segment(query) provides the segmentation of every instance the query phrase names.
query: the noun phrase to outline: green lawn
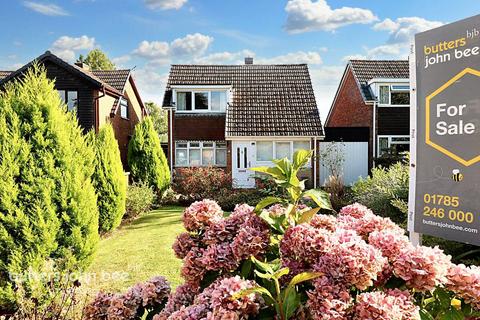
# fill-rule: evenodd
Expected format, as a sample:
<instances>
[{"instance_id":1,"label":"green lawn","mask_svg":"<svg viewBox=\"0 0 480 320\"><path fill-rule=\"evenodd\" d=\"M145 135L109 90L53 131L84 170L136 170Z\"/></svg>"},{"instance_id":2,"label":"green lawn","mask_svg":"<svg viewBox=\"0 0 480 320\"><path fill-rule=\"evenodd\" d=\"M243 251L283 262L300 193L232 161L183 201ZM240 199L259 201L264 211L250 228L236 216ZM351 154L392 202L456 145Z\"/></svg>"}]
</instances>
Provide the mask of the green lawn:
<instances>
[{"instance_id":1,"label":"green lawn","mask_svg":"<svg viewBox=\"0 0 480 320\"><path fill-rule=\"evenodd\" d=\"M135 283L147 280L153 276L162 275L168 279L173 287L178 286L182 281L180 274L181 261L175 257L171 247L177 235L184 231L181 220L182 207L172 206L167 206L148 213L129 224L119 228L107 237L101 240L93 262L87 271L88 275L97 278L85 284L84 289L88 290L90 295L100 290L112 292L123 291Z\"/></svg>"}]
</instances>

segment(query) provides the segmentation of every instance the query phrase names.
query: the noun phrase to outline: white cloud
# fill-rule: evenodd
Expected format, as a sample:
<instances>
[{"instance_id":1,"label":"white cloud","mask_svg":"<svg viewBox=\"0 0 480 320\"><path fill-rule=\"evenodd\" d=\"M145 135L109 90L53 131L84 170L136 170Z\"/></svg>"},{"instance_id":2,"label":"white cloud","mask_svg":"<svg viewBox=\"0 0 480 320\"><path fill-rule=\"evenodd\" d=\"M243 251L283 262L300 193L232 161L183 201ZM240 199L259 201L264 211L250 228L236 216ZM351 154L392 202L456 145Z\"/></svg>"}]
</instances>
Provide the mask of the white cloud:
<instances>
[{"instance_id":1,"label":"white cloud","mask_svg":"<svg viewBox=\"0 0 480 320\"><path fill-rule=\"evenodd\" d=\"M51 16L68 16L69 14L68 12L59 6L51 3L42 3L31 1L24 1L23 4L26 7L34 11L44 15Z\"/></svg>"},{"instance_id":2,"label":"white cloud","mask_svg":"<svg viewBox=\"0 0 480 320\"><path fill-rule=\"evenodd\" d=\"M344 26L352 24L368 24L378 20L372 11L365 9L349 7L344 7L336 9L332 9L328 4L326 0L318 0L315 2L311 0L289 0L285 8L287 15L286 30L291 33L297 33L320 30L331 31Z\"/></svg>"},{"instance_id":3,"label":"white cloud","mask_svg":"<svg viewBox=\"0 0 480 320\"><path fill-rule=\"evenodd\" d=\"M364 48L365 53L351 55L371 59L407 59L409 52L409 47L414 38L414 34L422 32L442 25L444 23L437 21L432 21L417 17L401 17L394 20L388 18L374 25L373 29L377 31L386 31L389 35L385 43L377 46ZM348 58L348 55L344 60Z\"/></svg>"},{"instance_id":4,"label":"white cloud","mask_svg":"<svg viewBox=\"0 0 480 320\"><path fill-rule=\"evenodd\" d=\"M165 89L168 77L168 73L159 73L151 69L152 68L145 67L133 71L133 75L136 82L140 90L140 93L144 102L148 101L152 101L160 105L162 104L163 100L163 96Z\"/></svg>"},{"instance_id":5,"label":"white cloud","mask_svg":"<svg viewBox=\"0 0 480 320\"><path fill-rule=\"evenodd\" d=\"M328 114L336 92L337 88L340 83L345 67L346 66L339 66L332 65L328 66L322 66L315 68L309 68L313 87L322 122L324 123Z\"/></svg>"},{"instance_id":6,"label":"white cloud","mask_svg":"<svg viewBox=\"0 0 480 320\"><path fill-rule=\"evenodd\" d=\"M269 58L259 58L257 63L268 64L281 64L300 63L304 63L312 65L318 65L323 63L322 59L319 53L314 51L305 52L303 51L298 51L282 55L276 56Z\"/></svg>"},{"instance_id":7,"label":"white cloud","mask_svg":"<svg viewBox=\"0 0 480 320\"><path fill-rule=\"evenodd\" d=\"M187 3L188 0L146 0L144 1L146 5L149 9L157 10L155 9L165 10L176 9L176 10L180 9L183 5Z\"/></svg>"},{"instance_id":8,"label":"white cloud","mask_svg":"<svg viewBox=\"0 0 480 320\"><path fill-rule=\"evenodd\" d=\"M96 45L95 38L84 35L79 37L75 37L63 36L59 38L52 44L51 51L58 56L63 59L71 62L75 60L77 52L81 50L90 50L97 46Z\"/></svg>"},{"instance_id":9,"label":"white cloud","mask_svg":"<svg viewBox=\"0 0 480 320\"><path fill-rule=\"evenodd\" d=\"M224 52L218 52L214 53L204 56L194 58L192 62L198 64L240 64L244 63L244 57L255 57L255 53L249 50L245 49L237 52L230 52L226 51Z\"/></svg>"},{"instance_id":10,"label":"white cloud","mask_svg":"<svg viewBox=\"0 0 480 320\"><path fill-rule=\"evenodd\" d=\"M434 28L441 26L444 23L437 21L433 21L427 20L423 18L417 17L401 17L394 21L388 18L374 25L373 29L379 31L387 31L391 34L387 42L392 44L399 43L410 43L416 33L417 33Z\"/></svg>"},{"instance_id":11,"label":"white cloud","mask_svg":"<svg viewBox=\"0 0 480 320\"><path fill-rule=\"evenodd\" d=\"M182 38L177 38L170 43L163 41L142 41L139 45L132 53L148 60L150 64L156 65L167 64L172 59L189 59L202 56L213 41L212 37L198 33L193 34L189 34Z\"/></svg>"},{"instance_id":12,"label":"white cloud","mask_svg":"<svg viewBox=\"0 0 480 320\"><path fill-rule=\"evenodd\" d=\"M187 56L200 56L208 49L209 45L213 42L213 38L209 36L198 33L193 34L189 34L183 38L176 39L172 42L170 46L172 55Z\"/></svg>"}]
</instances>

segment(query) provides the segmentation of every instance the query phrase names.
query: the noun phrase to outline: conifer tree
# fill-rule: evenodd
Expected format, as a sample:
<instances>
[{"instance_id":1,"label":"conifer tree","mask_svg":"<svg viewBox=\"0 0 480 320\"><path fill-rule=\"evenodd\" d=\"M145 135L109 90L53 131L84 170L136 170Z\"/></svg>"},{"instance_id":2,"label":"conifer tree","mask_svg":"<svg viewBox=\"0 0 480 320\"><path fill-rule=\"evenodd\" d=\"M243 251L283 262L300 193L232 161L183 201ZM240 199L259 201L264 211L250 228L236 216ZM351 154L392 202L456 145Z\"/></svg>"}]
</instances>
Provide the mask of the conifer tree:
<instances>
[{"instance_id":1,"label":"conifer tree","mask_svg":"<svg viewBox=\"0 0 480 320\"><path fill-rule=\"evenodd\" d=\"M115 137L113 128L111 124L106 124L100 129L96 137L92 131L89 135L95 150L95 170L93 176L93 183L96 190L98 200L97 200L99 211L99 231L102 233L110 231L118 227L125 212L126 192L127 187L119 150L118 143Z\"/></svg>"},{"instance_id":2,"label":"conifer tree","mask_svg":"<svg viewBox=\"0 0 480 320\"><path fill-rule=\"evenodd\" d=\"M44 68L34 64L20 79L8 82L0 95L0 310L15 307L15 299L13 275L24 275L26 271L35 272L42 270L47 260L53 260L59 266L80 269L88 265L98 241L98 214L95 191L91 182L94 151L89 147L75 118L75 114L69 113L54 87L54 82L48 79ZM38 284L31 278L22 284L28 294L34 295L38 290Z\"/></svg>"},{"instance_id":3,"label":"conifer tree","mask_svg":"<svg viewBox=\"0 0 480 320\"><path fill-rule=\"evenodd\" d=\"M154 188L157 192L161 192L167 189L170 183L170 172L166 158L160 144L160 140L153 123L151 117L146 117L143 121L137 124L132 138L129 143L128 150L128 162L134 181L143 182Z\"/></svg>"}]
</instances>

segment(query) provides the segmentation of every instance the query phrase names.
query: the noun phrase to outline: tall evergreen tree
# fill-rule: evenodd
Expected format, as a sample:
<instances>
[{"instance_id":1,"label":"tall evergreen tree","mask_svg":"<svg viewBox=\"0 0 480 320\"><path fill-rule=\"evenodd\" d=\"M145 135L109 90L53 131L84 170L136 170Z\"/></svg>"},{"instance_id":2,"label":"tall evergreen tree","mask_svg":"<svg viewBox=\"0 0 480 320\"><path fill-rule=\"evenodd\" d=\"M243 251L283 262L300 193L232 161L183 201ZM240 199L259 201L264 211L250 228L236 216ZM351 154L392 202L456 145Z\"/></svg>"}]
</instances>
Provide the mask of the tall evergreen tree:
<instances>
[{"instance_id":1,"label":"tall evergreen tree","mask_svg":"<svg viewBox=\"0 0 480 320\"><path fill-rule=\"evenodd\" d=\"M150 117L146 117L144 120L136 125L134 133L128 147L128 162L133 178L137 181L141 181L156 189L154 190L161 192L168 188L170 181L170 172L166 157L161 147L158 134Z\"/></svg>"},{"instance_id":2,"label":"tall evergreen tree","mask_svg":"<svg viewBox=\"0 0 480 320\"><path fill-rule=\"evenodd\" d=\"M114 64L108 57L104 52L99 49L92 49L85 58L83 55L80 55L77 61L80 62L86 63L91 69L92 70L112 70L116 69Z\"/></svg>"},{"instance_id":3,"label":"tall evergreen tree","mask_svg":"<svg viewBox=\"0 0 480 320\"><path fill-rule=\"evenodd\" d=\"M106 124L100 129L96 137L92 130L90 138L95 149L95 170L93 176L93 183L95 187L98 199L97 201L99 210L99 230L101 233L110 231L118 227L125 212L126 192L127 185L119 150L118 143L115 137L113 128L111 124Z\"/></svg>"},{"instance_id":4,"label":"tall evergreen tree","mask_svg":"<svg viewBox=\"0 0 480 320\"><path fill-rule=\"evenodd\" d=\"M88 265L98 241L98 214L95 191L91 182L93 166L93 150L88 145L77 122L74 114L68 112L55 89L53 81L47 79L45 69L34 64L21 79L8 83L0 97L0 310L15 307L14 285L11 275L24 275L26 271L37 272L42 269L47 259L53 259L59 266L81 268ZM38 284L31 278L23 284L28 294L35 295Z\"/></svg>"}]
</instances>

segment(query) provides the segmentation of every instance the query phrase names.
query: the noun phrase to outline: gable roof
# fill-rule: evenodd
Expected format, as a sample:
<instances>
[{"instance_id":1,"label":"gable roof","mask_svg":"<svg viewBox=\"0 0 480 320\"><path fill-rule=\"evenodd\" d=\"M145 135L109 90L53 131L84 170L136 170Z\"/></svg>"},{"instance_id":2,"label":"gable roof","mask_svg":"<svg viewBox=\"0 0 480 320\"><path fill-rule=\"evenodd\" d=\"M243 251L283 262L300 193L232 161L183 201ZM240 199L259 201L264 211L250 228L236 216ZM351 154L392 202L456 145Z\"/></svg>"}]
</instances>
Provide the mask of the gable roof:
<instances>
[{"instance_id":1,"label":"gable roof","mask_svg":"<svg viewBox=\"0 0 480 320\"><path fill-rule=\"evenodd\" d=\"M0 79L0 86L23 73L36 61L41 62L50 61L59 65L68 70L74 74L98 87L105 87L107 90L115 95L122 95L122 92L118 90L107 82L103 81L92 72L84 69L74 64L69 63L60 58L49 51L47 51L38 57L17 70L7 74L7 71L1 71L0 75L3 73L4 77Z\"/></svg>"},{"instance_id":2,"label":"gable roof","mask_svg":"<svg viewBox=\"0 0 480 320\"><path fill-rule=\"evenodd\" d=\"M307 65L303 64L273 65L253 65L172 65L164 98L163 106L170 106L172 98L172 86L179 85L227 85L232 87L233 96L232 103L228 105L226 116L226 137L250 136L323 136L323 131Z\"/></svg>"},{"instance_id":3,"label":"gable roof","mask_svg":"<svg viewBox=\"0 0 480 320\"><path fill-rule=\"evenodd\" d=\"M118 70L95 70L89 71L94 75L99 78L103 82L108 84L117 90L123 93L125 86L129 78L131 70L129 69L122 69Z\"/></svg>"},{"instance_id":4,"label":"gable roof","mask_svg":"<svg viewBox=\"0 0 480 320\"><path fill-rule=\"evenodd\" d=\"M368 85L369 81L375 78L402 79L409 79L409 64L408 60L350 60L348 66L350 66L365 101L373 101L375 98Z\"/></svg>"}]
</instances>

